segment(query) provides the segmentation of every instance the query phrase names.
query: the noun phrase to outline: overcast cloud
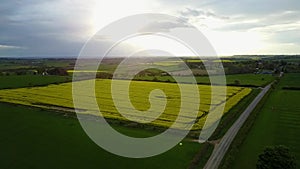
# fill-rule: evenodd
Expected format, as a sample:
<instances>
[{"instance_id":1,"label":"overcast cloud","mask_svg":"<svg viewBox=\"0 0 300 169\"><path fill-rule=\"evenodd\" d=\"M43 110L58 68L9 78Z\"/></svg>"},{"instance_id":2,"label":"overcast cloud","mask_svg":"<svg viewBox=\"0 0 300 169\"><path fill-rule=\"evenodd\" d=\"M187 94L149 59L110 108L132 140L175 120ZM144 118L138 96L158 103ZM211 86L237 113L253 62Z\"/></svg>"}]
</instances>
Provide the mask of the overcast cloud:
<instances>
[{"instance_id":1,"label":"overcast cloud","mask_svg":"<svg viewBox=\"0 0 300 169\"><path fill-rule=\"evenodd\" d=\"M235 0L205 0L201 1L187 0L183 1L179 0L145 0L138 1L132 0L121 2L124 4L119 4L120 8L116 6L120 1L100 1L66 0L9 0L11 1L2 0L0 7L0 57L13 56L18 56L22 57L31 56L77 56L81 48L88 39L100 28L119 18L133 14L146 12L159 13L174 15L194 25L204 32L221 55L232 54L250 54L254 53L261 54L291 54L300 53L300 0L243 0L239 1ZM151 29L166 31L179 26L173 23L165 23L159 26L152 25ZM245 46L233 47L237 44L242 44L247 41ZM95 18L96 12L99 17ZM99 5L99 9L95 8ZM226 46L223 44L231 44Z\"/></svg>"}]
</instances>

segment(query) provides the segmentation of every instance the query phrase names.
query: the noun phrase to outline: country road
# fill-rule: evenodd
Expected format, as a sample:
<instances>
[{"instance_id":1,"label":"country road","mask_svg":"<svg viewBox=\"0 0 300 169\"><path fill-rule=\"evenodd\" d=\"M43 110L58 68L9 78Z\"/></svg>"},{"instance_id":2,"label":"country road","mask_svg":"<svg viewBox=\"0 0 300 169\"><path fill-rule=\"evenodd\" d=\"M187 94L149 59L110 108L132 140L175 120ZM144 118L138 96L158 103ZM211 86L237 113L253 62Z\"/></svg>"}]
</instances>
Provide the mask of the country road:
<instances>
[{"instance_id":1,"label":"country road","mask_svg":"<svg viewBox=\"0 0 300 169\"><path fill-rule=\"evenodd\" d=\"M236 121L227 132L221 140L219 144L216 145L209 159L204 167L204 169L217 169L219 166L224 156L236 135L250 114L254 109L266 93L267 93L271 86L271 84L270 84L264 88L244 111Z\"/></svg>"}]
</instances>

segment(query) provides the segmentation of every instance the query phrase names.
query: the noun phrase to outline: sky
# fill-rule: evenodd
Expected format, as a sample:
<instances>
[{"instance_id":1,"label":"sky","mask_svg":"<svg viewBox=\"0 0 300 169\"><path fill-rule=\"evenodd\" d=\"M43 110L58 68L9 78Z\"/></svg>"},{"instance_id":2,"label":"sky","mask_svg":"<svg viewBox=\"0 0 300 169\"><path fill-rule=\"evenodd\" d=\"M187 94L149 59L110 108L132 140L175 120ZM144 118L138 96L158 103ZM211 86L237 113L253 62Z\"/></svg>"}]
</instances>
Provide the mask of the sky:
<instances>
[{"instance_id":1,"label":"sky","mask_svg":"<svg viewBox=\"0 0 300 169\"><path fill-rule=\"evenodd\" d=\"M300 0L294 0L183 0L108 0L106 1L100 0L0 0L0 57L66 57L77 56L83 46L98 30L115 21L124 17L136 14L149 13L157 13L175 16L191 24L197 28L205 35L216 51L218 55L267 54L300 54ZM139 44L144 44L140 40Z\"/></svg>"}]
</instances>

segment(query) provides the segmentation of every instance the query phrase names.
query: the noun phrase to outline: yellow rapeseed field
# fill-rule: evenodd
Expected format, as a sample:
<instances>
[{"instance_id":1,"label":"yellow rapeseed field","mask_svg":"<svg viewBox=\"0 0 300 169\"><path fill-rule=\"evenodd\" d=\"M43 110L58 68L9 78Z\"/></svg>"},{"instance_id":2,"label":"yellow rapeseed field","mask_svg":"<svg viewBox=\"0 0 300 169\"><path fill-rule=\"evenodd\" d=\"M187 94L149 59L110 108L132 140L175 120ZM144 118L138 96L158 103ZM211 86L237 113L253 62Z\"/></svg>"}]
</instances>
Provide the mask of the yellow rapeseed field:
<instances>
[{"instance_id":1,"label":"yellow rapeseed field","mask_svg":"<svg viewBox=\"0 0 300 169\"><path fill-rule=\"evenodd\" d=\"M119 102L123 99L129 98L134 108L140 111L147 111L151 106L149 100L150 92L156 89L159 89L164 92L163 96L159 95L155 96L157 100L156 104L164 104L163 100L166 100L165 108L161 115L155 120L150 123L153 125L167 127L171 126L177 117L180 109L181 103L187 100L181 98L180 90L177 83L146 82L142 81L130 81L129 95L119 90ZM74 111L74 108L72 96L72 83L62 83L64 84L50 85L42 87L23 88L0 90L0 101L13 103L50 109L56 109L66 111ZM95 82L95 93L98 106L104 117L113 119L126 120L125 117L120 114L116 106L120 106L124 111L129 110L125 113L130 116L143 119L149 117L141 116L132 112L131 109L122 104L115 105L113 98L112 100L111 85L112 80L97 79ZM185 115L179 127L181 128L189 122L194 123L193 129L201 129L204 123L211 104L211 87L208 85L198 85L200 96L200 103L199 112L196 120L191 118L187 115ZM243 98L251 92L250 88L237 87L227 86L226 103L224 113L226 113ZM98 111L92 107L91 103L87 100L82 107L77 107L77 109L84 113L95 115L99 115ZM80 96L75 97L87 97L87 92L83 86L80 93L79 91ZM90 80L74 82L79 84L85 86ZM122 80L116 80L116 84L128 83L128 81ZM223 96L218 96L216 99L220 98L219 102L221 103ZM221 88L225 86L217 86ZM190 85L188 84L180 84L183 85Z\"/></svg>"}]
</instances>

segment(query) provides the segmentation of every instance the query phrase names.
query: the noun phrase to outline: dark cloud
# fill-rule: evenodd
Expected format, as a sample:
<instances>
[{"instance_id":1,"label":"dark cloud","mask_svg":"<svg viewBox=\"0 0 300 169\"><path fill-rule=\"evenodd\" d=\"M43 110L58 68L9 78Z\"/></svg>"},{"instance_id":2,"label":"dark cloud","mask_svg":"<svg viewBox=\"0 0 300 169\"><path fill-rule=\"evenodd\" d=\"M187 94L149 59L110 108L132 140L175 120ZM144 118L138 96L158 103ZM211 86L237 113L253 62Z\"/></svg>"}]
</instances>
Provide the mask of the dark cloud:
<instances>
[{"instance_id":1,"label":"dark cloud","mask_svg":"<svg viewBox=\"0 0 300 169\"><path fill-rule=\"evenodd\" d=\"M5 1L0 8L0 22L2 23L0 26L0 45L15 46L21 48L0 49L0 55L5 56L10 55L17 56L22 55L26 56L39 55L64 55L73 56L77 55L82 46L87 38L85 39L81 36L83 31L85 31L87 27L84 22L79 22L85 19L84 14L86 9L75 8L70 1L60 1L56 0L52 1L23 0L25 1ZM65 4L70 6L59 7L60 2Z\"/></svg>"}]
</instances>

